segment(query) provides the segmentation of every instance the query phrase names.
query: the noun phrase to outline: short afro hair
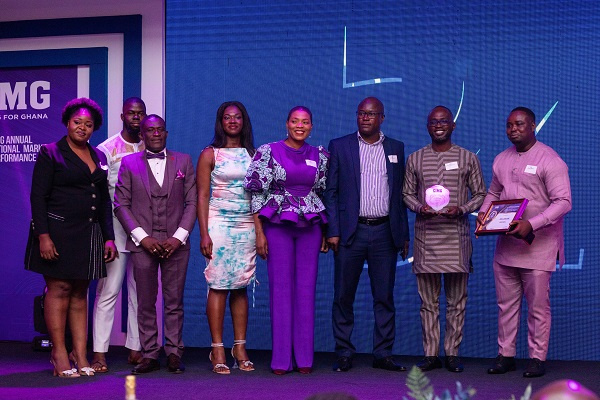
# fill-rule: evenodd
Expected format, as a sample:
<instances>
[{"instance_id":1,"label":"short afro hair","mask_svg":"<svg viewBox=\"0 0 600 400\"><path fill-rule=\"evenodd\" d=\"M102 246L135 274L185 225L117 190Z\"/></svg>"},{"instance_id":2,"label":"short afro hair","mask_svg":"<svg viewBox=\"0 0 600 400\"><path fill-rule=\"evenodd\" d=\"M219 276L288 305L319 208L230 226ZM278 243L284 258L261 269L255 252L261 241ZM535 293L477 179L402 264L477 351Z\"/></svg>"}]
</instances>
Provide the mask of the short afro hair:
<instances>
[{"instance_id":1,"label":"short afro hair","mask_svg":"<svg viewBox=\"0 0 600 400\"><path fill-rule=\"evenodd\" d=\"M62 121L63 125L68 126L68 122L72 117L75 112L83 108L88 110L92 116L94 124L94 131L98 130L102 126L103 120L103 115L101 107L94 101L88 98L76 98L68 102L63 109L62 114Z\"/></svg>"},{"instance_id":2,"label":"short afro hair","mask_svg":"<svg viewBox=\"0 0 600 400\"><path fill-rule=\"evenodd\" d=\"M536 120L536 117L533 111L526 107L520 106L511 110L511 114L514 112L524 112L535 124Z\"/></svg>"}]
</instances>

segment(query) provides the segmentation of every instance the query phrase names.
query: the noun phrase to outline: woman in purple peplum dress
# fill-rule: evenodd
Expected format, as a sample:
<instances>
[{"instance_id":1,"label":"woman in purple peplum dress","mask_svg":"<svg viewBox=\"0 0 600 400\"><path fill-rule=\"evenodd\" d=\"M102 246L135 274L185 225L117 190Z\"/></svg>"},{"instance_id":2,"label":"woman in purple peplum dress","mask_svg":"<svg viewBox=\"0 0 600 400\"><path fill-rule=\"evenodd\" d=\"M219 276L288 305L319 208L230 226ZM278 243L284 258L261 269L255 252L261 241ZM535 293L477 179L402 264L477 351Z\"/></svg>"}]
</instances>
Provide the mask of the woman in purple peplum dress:
<instances>
[{"instance_id":1,"label":"woman in purple peplum dress","mask_svg":"<svg viewBox=\"0 0 600 400\"><path fill-rule=\"evenodd\" d=\"M322 233L322 225L326 223L325 208L320 197L324 190L329 155L324 148L311 146L305 142L312 130L312 114L308 108L299 105L290 110L286 123L288 134L285 140L263 145L258 149L248 170L245 180L245 188L252 193L251 207L255 222L257 254L267 260L269 282L272 335L272 357L271 368L276 375L283 375L297 367L298 372L306 374L312 371L314 348L314 315L316 282L319 251L328 251Z\"/></svg>"}]
</instances>

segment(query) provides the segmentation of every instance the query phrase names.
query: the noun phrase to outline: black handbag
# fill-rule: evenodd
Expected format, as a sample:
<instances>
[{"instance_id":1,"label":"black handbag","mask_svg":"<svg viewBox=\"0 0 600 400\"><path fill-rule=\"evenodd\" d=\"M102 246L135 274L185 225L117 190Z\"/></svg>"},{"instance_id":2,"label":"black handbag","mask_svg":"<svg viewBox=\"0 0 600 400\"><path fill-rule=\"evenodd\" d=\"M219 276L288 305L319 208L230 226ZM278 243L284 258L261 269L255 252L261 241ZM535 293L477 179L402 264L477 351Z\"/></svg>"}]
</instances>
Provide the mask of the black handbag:
<instances>
[{"instance_id":1,"label":"black handbag","mask_svg":"<svg viewBox=\"0 0 600 400\"><path fill-rule=\"evenodd\" d=\"M44 316L44 302L47 289L45 286L42 294L34 297L33 310L34 330L42 334L48 334L48 330L46 324Z\"/></svg>"}]
</instances>

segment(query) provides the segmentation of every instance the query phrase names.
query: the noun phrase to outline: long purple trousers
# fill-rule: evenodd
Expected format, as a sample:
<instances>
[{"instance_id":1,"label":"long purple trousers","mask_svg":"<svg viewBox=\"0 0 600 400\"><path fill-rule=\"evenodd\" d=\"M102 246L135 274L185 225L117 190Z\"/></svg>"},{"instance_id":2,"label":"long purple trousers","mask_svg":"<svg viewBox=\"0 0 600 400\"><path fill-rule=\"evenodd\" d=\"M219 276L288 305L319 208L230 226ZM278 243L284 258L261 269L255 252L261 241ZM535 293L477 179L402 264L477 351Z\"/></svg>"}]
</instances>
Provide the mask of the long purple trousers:
<instances>
[{"instance_id":1,"label":"long purple trousers","mask_svg":"<svg viewBox=\"0 0 600 400\"><path fill-rule=\"evenodd\" d=\"M294 358L297 367L312 367L314 352L315 293L319 254L322 237L320 224L301 228L264 221L263 225L269 252L267 262L269 282L272 335L272 357L271 368L290 371L294 368L293 362Z\"/></svg>"}]
</instances>

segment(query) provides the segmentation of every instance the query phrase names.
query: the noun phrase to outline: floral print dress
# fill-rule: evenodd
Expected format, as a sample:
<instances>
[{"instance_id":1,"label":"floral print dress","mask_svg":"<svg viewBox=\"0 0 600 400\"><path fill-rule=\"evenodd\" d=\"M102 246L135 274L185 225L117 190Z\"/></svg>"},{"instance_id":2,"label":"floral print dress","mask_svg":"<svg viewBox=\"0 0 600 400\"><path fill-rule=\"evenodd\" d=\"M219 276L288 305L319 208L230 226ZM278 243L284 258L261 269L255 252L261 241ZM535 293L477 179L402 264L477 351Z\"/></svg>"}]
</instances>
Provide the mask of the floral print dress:
<instances>
[{"instance_id":1,"label":"floral print dress","mask_svg":"<svg viewBox=\"0 0 600 400\"><path fill-rule=\"evenodd\" d=\"M320 197L325 189L329 154L322 146L316 147L305 144L299 149L292 149L281 141L263 145L259 147L248 170L245 181L246 190L252 193L251 209L253 213L259 213L259 217L274 223L284 223L304 226L321 223L327 223L325 212L325 207Z\"/></svg>"},{"instance_id":2,"label":"floral print dress","mask_svg":"<svg viewBox=\"0 0 600 400\"><path fill-rule=\"evenodd\" d=\"M252 159L245 148L214 148L214 168L211 174L211 185L212 191L209 204L208 231L213 243L212 259L207 259L207 266L204 272L209 288L227 290L244 288L255 278L256 258L255 229L250 206L251 196L244 189L244 177Z\"/></svg>"}]
</instances>

